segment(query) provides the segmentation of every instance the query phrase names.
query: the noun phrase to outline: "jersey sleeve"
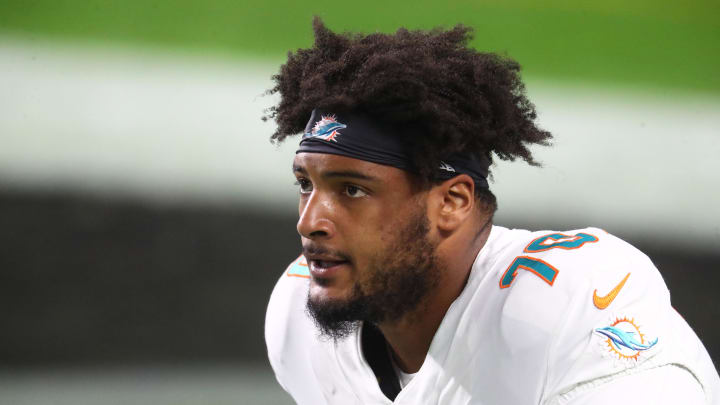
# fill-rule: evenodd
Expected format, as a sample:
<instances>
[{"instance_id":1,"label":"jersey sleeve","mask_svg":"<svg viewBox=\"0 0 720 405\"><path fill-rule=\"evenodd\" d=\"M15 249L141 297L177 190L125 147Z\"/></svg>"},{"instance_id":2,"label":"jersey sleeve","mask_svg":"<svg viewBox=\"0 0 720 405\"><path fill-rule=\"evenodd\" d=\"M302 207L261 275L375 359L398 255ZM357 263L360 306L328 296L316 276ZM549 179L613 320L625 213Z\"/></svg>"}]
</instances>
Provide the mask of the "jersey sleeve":
<instances>
[{"instance_id":1,"label":"jersey sleeve","mask_svg":"<svg viewBox=\"0 0 720 405\"><path fill-rule=\"evenodd\" d=\"M613 380L607 383L596 386L590 384L566 403L570 405L604 405L617 402L621 398L623 403L634 403L643 404L650 403L656 405L672 405L681 404L698 405L708 403L702 388L692 374L687 370L681 367L673 365L666 365Z\"/></svg>"},{"instance_id":2,"label":"jersey sleeve","mask_svg":"<svg viewBox=\"0 0 720 405\"><path fill-rule=\"evenodd\" d=\"M316 338L314 324L305 311L309 279L309 275L304 257L300 257L292 263L280 277L272 293L267 309L265 323L265 337L269 360L279 384L290 394L297 404L307 405L326 404L310 360L310 348Z\"/></svg>"},{"instance_id":3,"label":"jersey sleeve","mask_svg":"<svg viewBox=\"0 0 720 405\"><path fill-rule=\"evenodd\" d=\"M681 316L672 308L669 292L660 274L648 257L627 243L599 229L589 229L586 234L595 236L596 240L573 249L551 249L535 253L539 258L553 264L558 272L553 289L567 297L567 303L556 327L547 358L547 375L542 402L548 404L573 403L592 389L605 395L623 393L615 399L627 403L634 393L641 395L666 380L669 372L657 370L671 365L682 370L687 381L684 387L695 387L686 393L693 396L698 390L705 395L705 403L712 403L719 381L711 361L703 345ZM632 391L627 391L630 380L638 383ZM657 403L642 398L641 403Z\"/></svg>"}]
</instances>

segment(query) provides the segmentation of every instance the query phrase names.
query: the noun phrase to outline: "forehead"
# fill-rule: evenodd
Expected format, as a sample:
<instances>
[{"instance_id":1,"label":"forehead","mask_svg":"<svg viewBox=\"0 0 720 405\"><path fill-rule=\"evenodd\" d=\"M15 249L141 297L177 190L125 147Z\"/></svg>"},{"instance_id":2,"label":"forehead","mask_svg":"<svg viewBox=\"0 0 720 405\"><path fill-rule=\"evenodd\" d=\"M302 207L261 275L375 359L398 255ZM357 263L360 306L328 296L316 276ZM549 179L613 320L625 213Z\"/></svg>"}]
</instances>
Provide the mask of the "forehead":
<instances>
[{"instance_id":1,"label":"forehead","mask_svg":"<svg viewBox=\"0 0 720 405\"><path fill-rule=\"evenodd\" d=\"M324 176L331 174L353 173L369 177L378 180L394 182L404 182L409 183L411 180L411 175L406 171L393 167L339 155L320 153L309 153L305 152L296 154L293 163L293 170L303 172L310 176Z\"/></svg>"}]
</instances>

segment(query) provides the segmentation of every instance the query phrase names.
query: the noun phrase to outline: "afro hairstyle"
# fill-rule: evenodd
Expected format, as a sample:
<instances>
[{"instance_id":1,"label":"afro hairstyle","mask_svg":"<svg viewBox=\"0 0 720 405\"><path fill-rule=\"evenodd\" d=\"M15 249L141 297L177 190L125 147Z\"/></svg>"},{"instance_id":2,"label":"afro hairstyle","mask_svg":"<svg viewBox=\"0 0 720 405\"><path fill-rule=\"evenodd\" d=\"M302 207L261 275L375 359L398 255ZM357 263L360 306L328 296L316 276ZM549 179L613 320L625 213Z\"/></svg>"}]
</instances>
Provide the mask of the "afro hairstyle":
<instances>
[{"instance_id":1,"label":"afro hairstyle","mask_svg":"<svg viewBox=\"0 0 720 405\"><path fill-rule=\"evenodd\" d=\"M289 52L287 61L273 77L275 86L267 92L280 95L279 103L267 110L263 120L274 119L278 128L271 138L275 142L282 142L285 138L302 132L314 108L338 111L361 111L391 129L388 136L399 136L408 147L412 166L422 179L433 181L437 167L444 158L459 153L469 156L483 156L491 162L493 154L504 160L514 160L519 157L531 165L538 165L528 148L530 144L548 145L552 134L537 127L535 106L526 98L524 85L519 76L520 66L516 61L493 53L478 52L467 45L472 38L472 29L460 24L451 29L416 30L412 31L402 28L393 34L376 33L367 35L352 33L334 33L327 28L318 16L313 22L315 40L312 47Z\"/></svg>"}]
</instances>

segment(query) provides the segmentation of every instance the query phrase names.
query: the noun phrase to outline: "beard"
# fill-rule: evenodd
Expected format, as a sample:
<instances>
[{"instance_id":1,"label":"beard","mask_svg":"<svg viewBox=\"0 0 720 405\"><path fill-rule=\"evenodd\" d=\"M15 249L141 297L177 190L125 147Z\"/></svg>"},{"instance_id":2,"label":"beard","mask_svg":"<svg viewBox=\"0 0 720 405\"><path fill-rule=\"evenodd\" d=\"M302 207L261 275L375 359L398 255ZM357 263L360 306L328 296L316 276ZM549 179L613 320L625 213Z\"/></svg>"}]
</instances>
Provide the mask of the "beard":
<instances>
[{"instance_id":1,"label":"beard","mask_svg":"<svg viewBox=\"0 0 720 405\"><path fill-rule=\"evenodd\" d=\"M385 249L370 260L368 268L364 271L368 277L356 282L348 299L314 299L308 294L307 310L318 328L322 336L336 340L345 338L358 328L361 322L379 323L397 320L421 307L423 300L438 284L442 273L435 253L435 247L428 238L429 222L424 209L420 209L417 214L411 217L406 226L402 227Z\"/></svg>"}]
</instances>

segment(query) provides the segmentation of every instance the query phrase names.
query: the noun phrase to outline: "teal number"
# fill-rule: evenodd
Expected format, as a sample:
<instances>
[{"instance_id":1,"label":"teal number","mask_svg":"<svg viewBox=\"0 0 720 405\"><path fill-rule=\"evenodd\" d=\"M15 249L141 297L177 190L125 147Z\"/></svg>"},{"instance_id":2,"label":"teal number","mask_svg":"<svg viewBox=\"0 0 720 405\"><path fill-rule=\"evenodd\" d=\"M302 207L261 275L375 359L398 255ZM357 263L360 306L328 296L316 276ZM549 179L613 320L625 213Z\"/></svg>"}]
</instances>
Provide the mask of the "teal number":
<instances>
[{"instance_id":1,"label":"teal number","mask_svg":"<svg viewBox=\"0 0 720 405\"><path fill-rule=\"evenodd\" d=\"M506 288L510 286L516 277L518 269L529 271L533 273L552 286L559 271L549 264L539 259L525 256L520 256L515 258L515 259L504 273L500 281L500 288Z\"/></svg>"},{"instance_id":2,"label":"teal number","mask_svg":"<svg viewBox=\"0 0 720 405\"><path fill-rule=\"evenodd\" d=\"M308 265L306 259L302 256L290 265L286 273L288 276L292 276L304 278L310 278L310 274Z\"/></svg>"},{"instance_id":3,"label":"teal number","mask_svg":"<svg viewBox=\"0 0 720 405\"><path fill-rule=\"evenodd\" d=\"M532 241L524 250L527 253L539 252L555 248L559 248L568 250L580 248L586 243L598 242L598 238L593 235L585 233L579 233L573 236L557 233L547 235L543 236ZM552 241L549 244L548 241Z\"/></svg>"}]
</instances>

